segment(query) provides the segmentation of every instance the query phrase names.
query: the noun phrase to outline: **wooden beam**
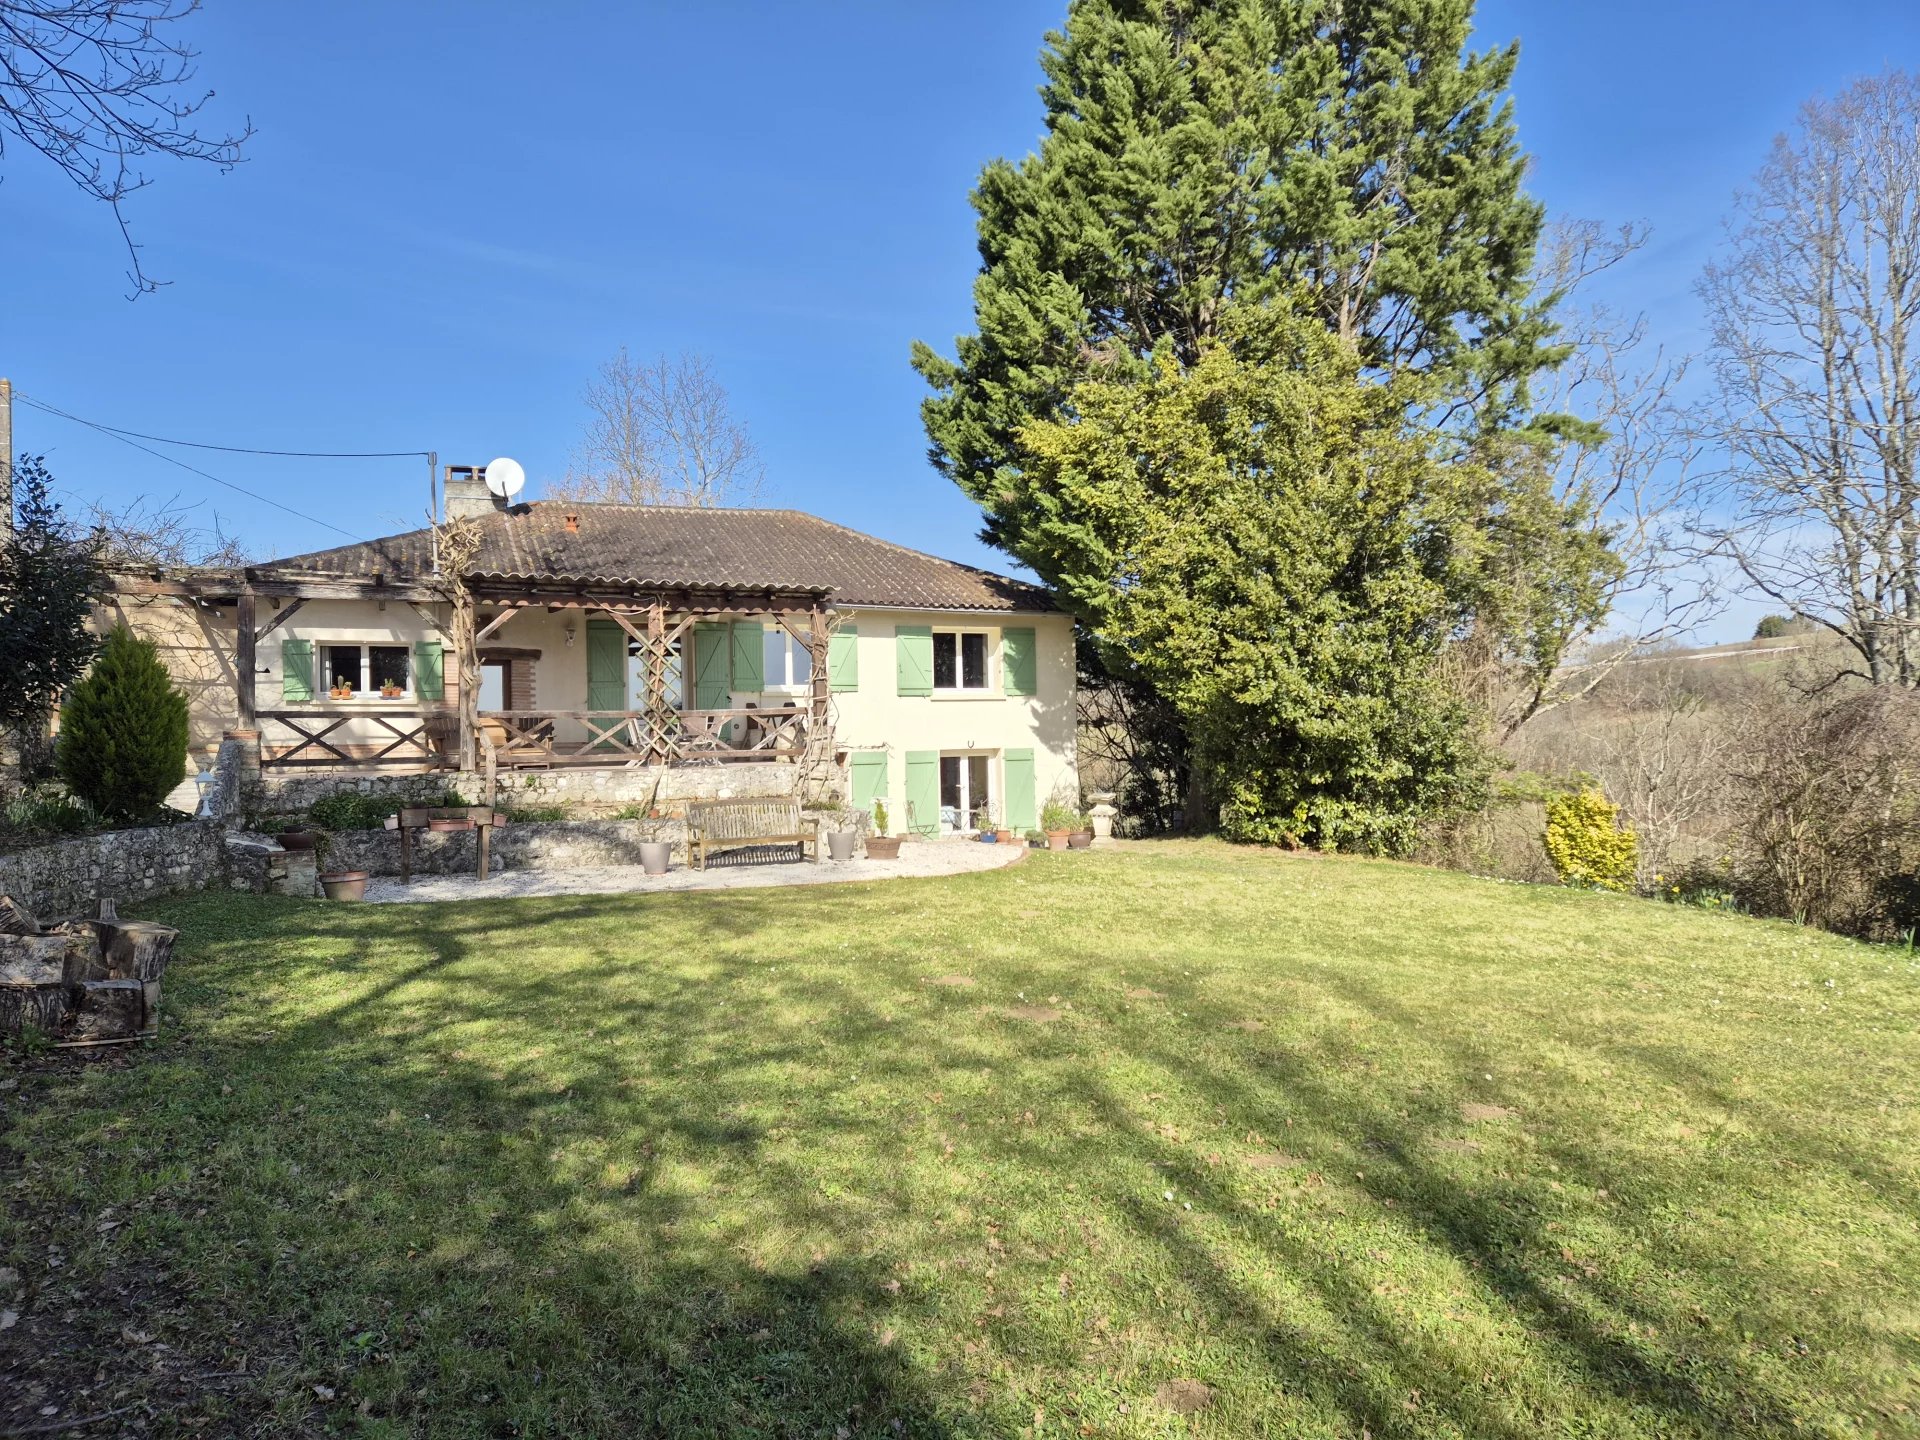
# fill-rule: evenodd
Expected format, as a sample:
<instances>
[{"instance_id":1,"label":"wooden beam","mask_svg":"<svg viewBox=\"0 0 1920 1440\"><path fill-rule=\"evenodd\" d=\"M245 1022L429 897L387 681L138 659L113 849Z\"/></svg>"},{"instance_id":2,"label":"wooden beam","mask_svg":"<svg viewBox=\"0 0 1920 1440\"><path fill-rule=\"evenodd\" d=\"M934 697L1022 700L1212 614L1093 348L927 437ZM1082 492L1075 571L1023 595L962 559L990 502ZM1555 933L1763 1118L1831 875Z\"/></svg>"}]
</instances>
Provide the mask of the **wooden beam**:
<instances>
[{"instance_id":1,"label":"wooden beam","mask_svg":"<svg viewBox=\"0 0 1920 1440\"><path fill-rule=\"evenodd\" d=\"M475 633L476 644L484 641L494 634L518 613L519 606L505 610L491 619Z\"/></svg>"},{"instance_id":2,"label":"wooden beam","mask_svg":"<svg viewBox=\"0 0 1920 1440\"><path fill-rule=\"evenodd\" d=\"M284 607L263 627L254 633L255 644L288 620L303 607L306 602L304 598L299 598ZM243 604L251 600L251 596L243 596Z\"/></svg>"},{"instance_id":3,"label":"wooden beam","mask_svg":"<svg viewBox=\"0 0 1920 1440\"><path fill-rule=\"evenodd\" d=\"M250 591L242 591L238 598L236 617L236 653L234 670L238 729L249 730L256 729L256 596Z\"/></svg>"}]
</instances>

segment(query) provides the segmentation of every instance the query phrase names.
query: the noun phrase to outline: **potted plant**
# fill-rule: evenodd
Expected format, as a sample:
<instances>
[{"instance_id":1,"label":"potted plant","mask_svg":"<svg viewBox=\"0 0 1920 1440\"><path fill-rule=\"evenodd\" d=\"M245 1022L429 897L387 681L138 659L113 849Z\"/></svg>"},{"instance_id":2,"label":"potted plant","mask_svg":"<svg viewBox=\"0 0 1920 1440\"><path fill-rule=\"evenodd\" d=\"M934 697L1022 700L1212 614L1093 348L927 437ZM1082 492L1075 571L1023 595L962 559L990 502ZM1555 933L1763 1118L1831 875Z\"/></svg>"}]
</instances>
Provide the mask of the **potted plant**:
<instances>
[{"instance_id":1,"label":"potted plant","mask_svg":"<svg viewBox=\"0 0 1920 1440\"><path fill-rule=\"evenodd\" d=\"M1074 811L1068 840L1070 849L1081 850L1089 847L1093 839L1093 833L1090 816L1080 811Z\"/></svg>"},{"instance_id":2,"label":"potted plant","mask_svg":"<svg viewBox=\"0 0 1920 1440\"><path fill-rule=\"evenodd\" d=\"M353 683L344 677L336 676L328 691L330 698L337 700L352 699L354 692Z\"/></svg>"},{"instance_id":3,"label":"potted plant","mask_svg":"<svg viewBox=\"0 0 1920 1440\"><path fill-rule=\"evenodd\" d=\"M975 809L972 818L977 837L983 843L998 843L1000 837L989 807L983 804Z\"/></svg>"},{"instance_id":4,"label":"potted plant","mask_svg":"<svg viewBox=\"0 0 1920 1440\"><path fill-rule=\"evenodd\" d=\"M1027 832L1024 838L1026 844L1035 849L1042 849L1047 847L1048 842L1045 833L1037 828Z\"/></svg>"},{"instance_id":5,"label":"potted plant","mask_svg":"<svg viewBox=\"0 0 1920 1440\"><path fill-rule=\"evenodd\" d=\"M824 810L821 817L822 833L827 845L830 858L836 862L847 862L853 859L858 836L851 814L845 807L833 806Z\"/></svg>"},{"instance_id":6,"label":"potted plant","mask_svg":"<svg viewBox=\"0 0 1920 1440\"><path fill-rule=\"evenodd\" d=\"M868 858L885 860L898 859L901 838L889 835L889 816L885 801L877 800L873 807L874 831L867 837L866 850Z\"/></svg>"},{"instance_id":7,"label":"potted plant","mask_svg":"<svg viewBox=\"0 0 1920 1440\"><path fill-rule=\"evenodd\" d=\"M401 685L393 681L386 681L381 687L380 694L383 699L398 699L403 698L404 692Z\"/></svg>"},{"instance_id":8,"label":"potted plant","mask_svg":"<svg viewBox=\"0 0 1920 1440\"><path fill-rule=\"evenodd\" d=\"M670 869L672 842L659 840L642 840L638 846L643 873L650 875L665 875Z\"/></svg>"},{"instance_id":9,"label":"potted plant","mask_svg":"<svg viewBox=\"0 0 1920 1440\"><path fill-rule=\"evenodd\" d=\"M1043 808L1041 825L1050 850L1064 850L1069 848L1069 837L1075 826L1077 817L1074 811L1061 800L1049 800Z\"/></svg>"}]
</instances>

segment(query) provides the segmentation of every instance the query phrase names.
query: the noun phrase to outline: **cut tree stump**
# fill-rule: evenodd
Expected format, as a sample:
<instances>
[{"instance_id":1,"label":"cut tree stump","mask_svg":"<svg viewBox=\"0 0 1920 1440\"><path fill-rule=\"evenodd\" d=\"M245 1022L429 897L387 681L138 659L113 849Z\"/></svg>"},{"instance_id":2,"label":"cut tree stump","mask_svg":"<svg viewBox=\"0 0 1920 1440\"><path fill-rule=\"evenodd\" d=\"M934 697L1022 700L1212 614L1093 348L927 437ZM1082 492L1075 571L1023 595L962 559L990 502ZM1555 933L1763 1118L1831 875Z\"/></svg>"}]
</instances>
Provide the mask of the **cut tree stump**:
<instances>
[{"instance_id":1,"label":"cut tree stump","mask_svg":"<svg viewBox=\"0 0 1920 1440\"><path fill-rule=\"evenodd\" d=\"M79 1005L72 1011L69 1038L82 1041L130 1038L139 1034L144 1026L146 1008L145 983L135 979L109 979L85 982L79 988Z\"/></svg>"}]
</instances>

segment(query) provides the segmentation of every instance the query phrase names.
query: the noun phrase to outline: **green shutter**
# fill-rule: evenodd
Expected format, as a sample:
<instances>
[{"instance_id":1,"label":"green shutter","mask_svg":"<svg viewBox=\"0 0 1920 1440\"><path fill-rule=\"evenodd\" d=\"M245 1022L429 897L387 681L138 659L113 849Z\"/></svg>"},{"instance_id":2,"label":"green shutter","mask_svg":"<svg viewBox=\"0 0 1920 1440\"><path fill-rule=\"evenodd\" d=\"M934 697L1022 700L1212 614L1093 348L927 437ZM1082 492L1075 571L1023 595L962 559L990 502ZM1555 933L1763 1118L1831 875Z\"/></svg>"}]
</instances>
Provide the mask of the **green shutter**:
<instances>
[{"instance_id":1,"label":"green shutter","mask_svg":"<svg viewBox=\"0 0 1920 1440\"><path fill-rule=\"evenodd\" d=\"M930 626L896 626L897 678L897 694L901 696L927 697L932 695L932 630Z\"/></svg>"},{"instance_id":2,"label":"green shutter","mask_svg":"<svg viewBox=\"0 0 1920 1440\"><path fill-rule=\"evenodd\" d=\"M305 639L285 638L281 645L282 683L282 701L288 703L305 703L313 700L313 674L314 656L313 641Z\"/></svg>"},{"instance_id":3,"label":"green shutter","mask_svg":"<svg viewBox=\"0 0 1920 1440\"><path fill-rule=\"evenodd\" d=\"M1030 749L1008 749L1003 754L1004 788L1003 822L1015 831L1029 831L1037 827L1035 784L1034 752Z\"/></svg>"},{"instance_id":4,"label":"green shutter","mask_svg":"<svg viewBox=\"0 0 1920 1440\"><path fill-rule=\"evenodd\" d=\"M1034 696L1037 692L1037 658L1035 629L1030 628L1010 628L1002 631L1002 668L1004 693L1011 696Z\"/></svg>"},{"instance_id":5,"label":"green shutter","mask_svg":"<svg viewBox=\"0 0 1920 1440\"><path fill-rule=\"evenodd\" d=\"M841 626L829 636L829 690L836 692L856 692L859 685L857 631L856 626Z\"/></svg>"},{"instance_id":6,"label":"green shutter","mask_svg":"<svg viewBox=\"0 0 1920 1440\"><path fill-rule=\"evenodd\" d=\"M626 683L627 637L625 631L614 621L589 619L586 623L586 708L590 710L623 711L626 707ZM620 718L584 721L591 737L597 740L608 732L618 729L624 723Z\"/></svg>"},{"instance_id":7,"label":"green shutter","mask_svg":"<svg viewBox=\"0 0 1920 1440\"><path fill-rule=\"evenodd\" d=\"M765 689L763 666L765 626L754 622L741 622L732 625L732 689L741 692L759 693Z\"/></svg>"},{"instance_id":8,"label":"green shutter","mask_svg":"<svg viewBox=\"0 0 1920 1440\"><path fill-rule=\"evenodd\" d=\"M887 799L888 781L888 757L884 751L860 751L850 755L850 803L856 811L871 813L874 801Z\"/></svg>"},{"instance_id":9,"label":"green shutter","mask_svg":"<svg viewBox=\"0 0 1920 1440\"><path fill-rule=\"evenodd\" d=\"M913 833L936 836L939 831L940 810L939 803L939 752L908 752L905 757L905 796L908 809L907 822Z\"/></svg>"},{"instance_id":10,"label":"green shutter","mask_svg":"<svg viewBox=\"0 0 1920 1440\"><path fill-rule=\"evenodd\" d=\"M693 632L694 650L694 708L703 710L726 709L729 701L728 640L729 626L717 623L701 623L695 625Z\"/></svg>"},{"instance_id":11,"label":"green shutter","mask_svg":"<svg viewBox=\"0 0 1920 1440\"><path fill-rule=\"evenodd\" d=\"M437 640L420 640L413 645L414 689L416 698L426 701L441 701L444 697L444 656L442 643Z\"/></svg>"}]
</instances>

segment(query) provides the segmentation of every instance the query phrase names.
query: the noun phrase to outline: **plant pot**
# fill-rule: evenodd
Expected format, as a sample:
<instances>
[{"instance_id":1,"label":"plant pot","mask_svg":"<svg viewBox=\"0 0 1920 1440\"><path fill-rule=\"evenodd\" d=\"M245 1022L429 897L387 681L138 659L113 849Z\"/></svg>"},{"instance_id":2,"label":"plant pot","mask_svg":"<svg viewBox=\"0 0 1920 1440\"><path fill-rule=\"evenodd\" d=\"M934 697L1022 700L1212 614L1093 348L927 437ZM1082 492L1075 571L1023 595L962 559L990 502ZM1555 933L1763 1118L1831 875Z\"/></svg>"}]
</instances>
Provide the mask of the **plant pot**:
<instances>
[{"instance_id":1,"label":"plant pot","mask_svg":"<svg viewBox=\"0 0 1920 1440\"><path fill-rule=\"evenodd\" d=\"M1069 848L1075 850L1081 850L1089 847L1093 839L1093 833L1090 829L1070 833L1068 840Z\"/></svg>"},{"instance_id":2,"label":"plant pot","mask_svg":"<svg viewBox=\"0 0 1920 1440\"><path fill-rule=\"evenodd\" d=\"M998 833L995 831L982 831L978 833L977 838L980 843L991 844L998 844Z\"/></svg>"},{"instance_id":3,"label":"plant pot","mask_svg":"<svg viewBox=\"0 0 1920 1440\"><path fill-rule=\"evenodd\" d=\"M892 836L869 836L866 841L866 858L880 860L892 860L898 858L902 837Z\"/></svg>"},{"instance_id":4,"label":"plant pot","mask_svg":"<svg viewBox=\"0 0 1920 1440\"><path fill-rule=\"evenodd\" d=\"M644 841L639 844L640 859L643 872L649 875L665 875L670 867L672 844L665 841Z\"/></svg>"},{"instance_id":5,"label":"plant pot","mask_svg":"<svg viewBox=\"0 0 1920 1440\"><path fill-rule=\"evenodd\" d=\"M827 832L826 837L830 858L837 862L844 862L853 860L857 836L853 830Z\"/></svg>"},{"instance_id":6,"label":"plant pot","mask_svg":"<svg viewBox=\"0 0 1920 1440\"><path fill-rule=\"evenodd\" d=\"M474 829L474 822L468 818L457 818L453 819L430 819L429 830L435 833L454 833L468 831Z\"/></svg>"},{"instance_id":7,"label":"plant pot","mask_svg":"<svg viewBox=\"0 0 1920 1440\"><path fill-rule=\"evenodd\" d=\"M363 901L370 873L364 870L329 872L318 877L327 899L339 901Z\"/></svg>"},{"instance_id":8,"label":"plant pot","mask_svg":"<svg viewBox=\"0 0 1920 1440\"><path fill-rule=\"evenodd\" d=\"M1069 849L1070 832L1049 830L1046 833L1047 849L1057 851Z\"/></svg>"},{"instance_id":9,"label":"plant pot","mask_svg":"<svg viewBox=\"0 0 1920 1440\"><path fill-rule=\"evenodd\" d=\"M291 852L299 851L306 852L314 850L318 839L318 833L310 830L292 830L281 832L274 837L284 850Z\"/></svg>"}]
</instances>

